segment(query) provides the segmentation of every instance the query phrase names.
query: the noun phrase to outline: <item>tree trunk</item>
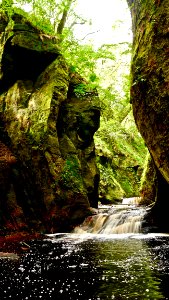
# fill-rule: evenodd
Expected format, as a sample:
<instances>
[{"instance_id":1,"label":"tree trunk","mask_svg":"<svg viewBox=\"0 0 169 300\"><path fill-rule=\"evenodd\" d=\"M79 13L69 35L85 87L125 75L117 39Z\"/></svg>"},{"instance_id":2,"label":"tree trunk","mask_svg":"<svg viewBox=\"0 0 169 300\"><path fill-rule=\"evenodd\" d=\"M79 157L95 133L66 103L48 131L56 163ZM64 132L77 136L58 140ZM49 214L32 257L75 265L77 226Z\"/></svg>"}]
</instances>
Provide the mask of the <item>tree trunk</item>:
<instances>
[{"instance_id":1,"label":"tree trunk","mask_svg":"<svg viewBox=\"0 0 169 300\"><path fill-rule=\"evenodd\" d=\"M131 71L132 77L131 96L131 100L133 107L133 112L137 126L147 145L157 168L158 178L158 185L157 189L156 202L155 206L160 210L154 209L152 211L159 215L153 219L158 220L158 226L164 227L162 224L169 228L169 222L164 221L163 217L166 218L166 209L168 212L169 200L169 129L169 73L168 69L169 63L169 49L168 45L169 29L169 0L138 0L132 1L128 0L132 17L133 43L133 53ZM165 196L164 193L164 185L165 187Z\"/></svg>"},{"instance_id":2,"label":"tree trunk","mask_svg":"<svg viewBox=\"0 0 169 300\"><path fill-rule=\"evenodd\" d=\"M71 5L73 1L74 0L68 0L67 4L64 9L62 15L62 16L57 27L57 34L60 35L61 35L65 26L66 21L67 19L68 13L70 9Z\"/></svg>"}]
</instances>

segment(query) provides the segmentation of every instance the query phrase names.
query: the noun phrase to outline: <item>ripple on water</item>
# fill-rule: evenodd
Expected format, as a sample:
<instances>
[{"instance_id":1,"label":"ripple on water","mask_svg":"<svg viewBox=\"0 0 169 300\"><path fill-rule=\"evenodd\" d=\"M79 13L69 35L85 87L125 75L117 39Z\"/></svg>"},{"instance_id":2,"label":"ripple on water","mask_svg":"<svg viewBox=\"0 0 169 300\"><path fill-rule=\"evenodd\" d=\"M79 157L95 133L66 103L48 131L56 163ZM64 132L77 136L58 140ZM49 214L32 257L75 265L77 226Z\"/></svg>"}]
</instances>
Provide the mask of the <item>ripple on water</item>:
<instances>
[{"instance_id":1,"label":"ripple on water","mask_svg":"<svg viewBox=\"0 0 169 300\"><path fill-rule=\"evenodd\" d=\"M50 299L77 300L83 299L87 300L106 299L127 299L131 300L142 299L148 299L152 300L161 299L168 299L169 291L168 283L169 279L169 235L160 234L129 234L117 235L92 234L78 235L74 234L63 234L47 235L45 240L29 242L31 247L29 252L21 256L19 260L10 260L7 258L0 260L0 291L1 299L42 299L46 300Z\"/></svg>"}]
</instances>

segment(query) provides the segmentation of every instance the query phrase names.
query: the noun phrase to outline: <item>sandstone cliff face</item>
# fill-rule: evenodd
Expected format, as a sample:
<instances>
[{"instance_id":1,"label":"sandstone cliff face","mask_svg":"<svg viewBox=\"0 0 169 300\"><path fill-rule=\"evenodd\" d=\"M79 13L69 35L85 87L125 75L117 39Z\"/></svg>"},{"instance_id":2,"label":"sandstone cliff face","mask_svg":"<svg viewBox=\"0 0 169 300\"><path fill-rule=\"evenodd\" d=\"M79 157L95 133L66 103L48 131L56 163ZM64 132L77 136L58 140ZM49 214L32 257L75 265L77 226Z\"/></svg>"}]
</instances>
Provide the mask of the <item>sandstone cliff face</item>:
<instances>
[{"instance_id":1,"label":"sandstone cliff face","mask_svg":"<svg viewBox=\"0 0 169 300\"><path fill-rule=\"evenodd\" d=\"M1 231L31 229L43 232L51 232L68 230L74 225L83 220L87 215L91 213L90 206L97 207L97 199L99 175L95 162L95 151L93 136L99 126L100 110L94 105L98 95L89 89L86 82L78 75L71 73L64 59L59 51L55 39L34 28L25 18L15 14L10 22L4 13L0 11L0 57L1 61L0 80L0 167L1 171L0 180L0 221ZM79 93L78 85L83 86L83 94Z\"/></svg>"},{"instance_id":2,"label":"sandstone cliff face","mask_svg":"<svg viewBox=\"0 0 169 300\"><path fill-rule=\"evenodd\" d=\"M144 139L156 166L157 178L157 182L156 204L153 210L153 218L156 224L165 230L169 230L168 214L169 208L169 129L169 67L169 51L168 47L169 25L169 9L168 0L159 0L133 1L127 0L131 8L133 27L134 41L133 45L132 78L131 98L135 120L139 130Z\"/></svg>"}]
</instances>

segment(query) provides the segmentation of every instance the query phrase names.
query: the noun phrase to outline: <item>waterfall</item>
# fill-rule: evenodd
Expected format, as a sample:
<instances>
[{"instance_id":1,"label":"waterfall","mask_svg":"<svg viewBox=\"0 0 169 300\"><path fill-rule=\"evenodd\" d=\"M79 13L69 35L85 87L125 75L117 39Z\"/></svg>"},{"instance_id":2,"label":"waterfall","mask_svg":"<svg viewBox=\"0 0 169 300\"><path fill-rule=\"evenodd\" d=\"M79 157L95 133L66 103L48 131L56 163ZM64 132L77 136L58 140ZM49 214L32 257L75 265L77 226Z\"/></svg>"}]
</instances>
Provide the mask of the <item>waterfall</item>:
<instances>
[{"instance_id":1,"label":"waterfall","mask_svg":"<svg viewBox=\"0 0 169 300\"><path fill-rule=\"evenodd\" d=\"M115 205L117 206L113 206L106 212L99 213L96 215L86 218L82 225L74 229L74 233L83 234L81 233L108 234L116 234L133 233L137 233L141 232L141 226L143 217L145 213L145 208L141 207L142 208L139 208L135 206Z\"/></svg>"}]
</instances>

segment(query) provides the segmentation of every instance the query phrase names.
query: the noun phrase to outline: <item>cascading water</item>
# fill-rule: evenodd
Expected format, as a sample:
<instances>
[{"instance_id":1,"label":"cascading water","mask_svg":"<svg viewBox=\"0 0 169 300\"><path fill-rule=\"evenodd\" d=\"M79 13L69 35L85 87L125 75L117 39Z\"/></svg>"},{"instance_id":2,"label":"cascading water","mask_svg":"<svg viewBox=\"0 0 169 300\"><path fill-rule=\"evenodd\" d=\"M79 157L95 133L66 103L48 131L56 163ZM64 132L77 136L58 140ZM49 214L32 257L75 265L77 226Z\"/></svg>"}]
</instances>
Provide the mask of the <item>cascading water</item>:
<instances>
[{"instance_id":1,"label":"cascading water","mask_svg":"<svg viewBox=\"0 0 169 300\"><path fill-rule=\"evenodd\" d=\"M100 213L91 217L91 216L87 218L81 226L77 227L74 229L74 233L82 234L83 233L107 234L114 234L135 233L139 233L141 230L142 219L146 212L145 208L142 207L140 208L134 206L124 205L115 205L117 206L113 206L106 212Z\"/></svg>"}]
</instances>

